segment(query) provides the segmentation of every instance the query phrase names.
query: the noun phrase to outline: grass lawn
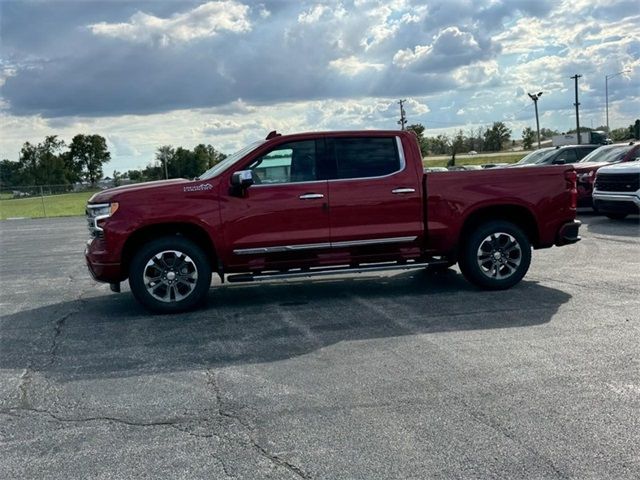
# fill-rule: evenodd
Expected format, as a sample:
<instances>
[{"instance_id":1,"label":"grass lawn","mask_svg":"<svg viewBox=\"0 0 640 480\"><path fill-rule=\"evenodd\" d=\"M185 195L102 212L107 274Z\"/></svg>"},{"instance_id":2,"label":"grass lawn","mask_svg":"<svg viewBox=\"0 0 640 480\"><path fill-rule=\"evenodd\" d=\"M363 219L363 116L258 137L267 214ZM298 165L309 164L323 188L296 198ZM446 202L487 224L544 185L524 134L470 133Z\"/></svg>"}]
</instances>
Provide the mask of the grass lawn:
<instances>
[{"instance_id":1,"label":"grass lawn","mask_svg":"<svg viewBox=\"0 0 640 480\"><path fill-rule=\"evenodd\" d=\"M34 218L83 215L85 210L86 202L95 192L82 192L39 197L11 199L0 198L0 219L19 217Z\"/></svg>"},{"instance_id":2,"label":"grass lawn","mask_svg":"<svg viewBox=\"0 0 640 480\"><path fill-rule=\"evenodd\" d=\"M481 156L481 155L470 157L466 156L464 157L456 157L456 165L475 165L495 163L515 163L525 156L528 152L516 153L507 155L493 156ZM423 164L425 167L446 166L449 159L439 159L431 160L427 157L423 160Z\"/></svg>"}]
</instances>

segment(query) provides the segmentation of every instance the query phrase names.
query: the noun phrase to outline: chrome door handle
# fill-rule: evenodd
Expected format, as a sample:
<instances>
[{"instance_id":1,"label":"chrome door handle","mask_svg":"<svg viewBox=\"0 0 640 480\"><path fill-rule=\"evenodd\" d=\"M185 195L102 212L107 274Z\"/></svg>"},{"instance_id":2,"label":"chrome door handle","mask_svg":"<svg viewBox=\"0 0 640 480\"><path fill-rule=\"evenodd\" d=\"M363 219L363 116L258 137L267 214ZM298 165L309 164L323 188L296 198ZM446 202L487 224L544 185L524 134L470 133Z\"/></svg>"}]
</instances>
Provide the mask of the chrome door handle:
<instances>
[{"instance_id":1,"label":"chrome door handle","mask_svg":"<svg viewBox=\"0 0 640 480\"><path fill-rule=\"evenodd\" d=\"M312 193L309 193L298 196L300 197L298 198L302 200L319 199L324 198L324 195L322 194Z\"/></svg>"},{"instance_id":2,"label":"chrome door handle","mask_svg":"<svg viewBox=\"0 0 640 480\"><path fill-rule=\"evenodd\" d=\"M394 194L398 194L415 193L415 189L413 188L399 188L392 190L393 195Z\"/></svg>"}]
</instances>

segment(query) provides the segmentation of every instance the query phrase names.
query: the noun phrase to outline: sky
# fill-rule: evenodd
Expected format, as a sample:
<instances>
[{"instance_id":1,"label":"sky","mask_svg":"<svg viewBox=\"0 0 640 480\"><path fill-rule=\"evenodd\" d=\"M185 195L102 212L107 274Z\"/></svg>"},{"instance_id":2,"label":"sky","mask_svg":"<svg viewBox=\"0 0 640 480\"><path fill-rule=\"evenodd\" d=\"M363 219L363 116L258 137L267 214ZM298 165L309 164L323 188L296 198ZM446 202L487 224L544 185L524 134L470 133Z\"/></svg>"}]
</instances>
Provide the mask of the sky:
<instances>
[{"instance_id":1,"label":"sky","mask_svg":"<svg viewBox=\"0 0 640 480\"><path fill-rule=\"evenodd\" d=\"M574 85L570 77L579 73L580 125L595 127L605 124L605 75L627 72L609 79L609 116L611 128L626 127L640 116L640 4L635 0L440 0L416 2L411 0L273 1L222 0L218 1L92 1L0 0L0 158L17 160L23 142L41 142L45 136L57 134L68 143L77 132L105 136L113 158L105 171L141 168L153 161L156 149L164 144L190 148L202 142L228 154L276 129L284 133L321 130L396 129L399 113L398 99L404 99L408 124L422 123L428 135L473 129L503 120L518 139L525 127L535 128L534 106L526 92L544 92L538 102L541 126L564 131L575 128Z\"/></svg>"}]
</instances>

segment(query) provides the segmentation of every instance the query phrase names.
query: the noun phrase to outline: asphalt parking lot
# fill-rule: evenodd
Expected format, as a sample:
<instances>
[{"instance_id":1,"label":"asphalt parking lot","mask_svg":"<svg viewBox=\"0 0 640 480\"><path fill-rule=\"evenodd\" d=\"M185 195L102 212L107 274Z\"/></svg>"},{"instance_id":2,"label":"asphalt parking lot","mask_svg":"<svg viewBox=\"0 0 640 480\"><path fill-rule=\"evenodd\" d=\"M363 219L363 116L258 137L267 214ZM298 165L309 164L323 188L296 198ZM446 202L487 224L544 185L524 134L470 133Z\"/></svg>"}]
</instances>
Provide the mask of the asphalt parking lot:
<instances>
[{"instance_id":1,"label":"asphalt parking lot","mask_svg":"<svg viewBox=\"0 0 640 480\"><path fill-rule=\"evenodd\" d=\"M126 288L118 296L90 279L81 256L87 234L83 217L0 222L0 478L177 478L248 479L601 478L640 478L640 228L637 217L620 222L583 214L582 243L534 252L532 267L522 284L506 292L482 292L467 284L455 268L443 276L414 271L302 281L212 286L206 309L178 316L151 316L141 309Z\"/></svg>"}]
</instances>

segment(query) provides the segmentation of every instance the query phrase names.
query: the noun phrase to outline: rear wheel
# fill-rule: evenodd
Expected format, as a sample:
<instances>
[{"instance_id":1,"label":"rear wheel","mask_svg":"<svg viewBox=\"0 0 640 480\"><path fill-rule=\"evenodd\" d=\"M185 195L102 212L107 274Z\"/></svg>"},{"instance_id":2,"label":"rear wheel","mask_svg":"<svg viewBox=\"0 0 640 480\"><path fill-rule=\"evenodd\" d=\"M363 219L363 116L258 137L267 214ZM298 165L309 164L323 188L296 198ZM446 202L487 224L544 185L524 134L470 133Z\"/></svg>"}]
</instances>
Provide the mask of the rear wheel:
<instances>
[{"instance_id":1,"label":"rear wheel","mask_svg":"<svg viewBox=\"0 0 640 480\"><path fill-rule=\"evenodd\" d=\"M626 213L607 213L605 214L608 218L616 220L621 220L627 217L628 214Z\"/></svg>"},{"instance_id":2,"label":"rear wheel","mask_svg":"<svg viewBox=\"0 0 640 480\"><path fill-rule=\"evenodd\" d=\"M510 288L521 280L529 269L531 258L531 246L527 237L519 227L507 221L492 221L481 225L472 232L463 246L459 261L460 270L468 281L482 288L496 290Z\"/></svg>"},{"instance_id":3,"label":"rear wheel","mask_svg":"<svg viewBox=\"0 0 640 480\"><path fill-rule=\"evenodd\" d=\"M151 311L159 313L176 313L191 309L202 303L210 287L211 281L211 267L208 257L199 246L184 237L178 236L158 238L142 246L133 257L130 265L129 282L133 294L138 301Z\"/></svg>"}]
</instances>

